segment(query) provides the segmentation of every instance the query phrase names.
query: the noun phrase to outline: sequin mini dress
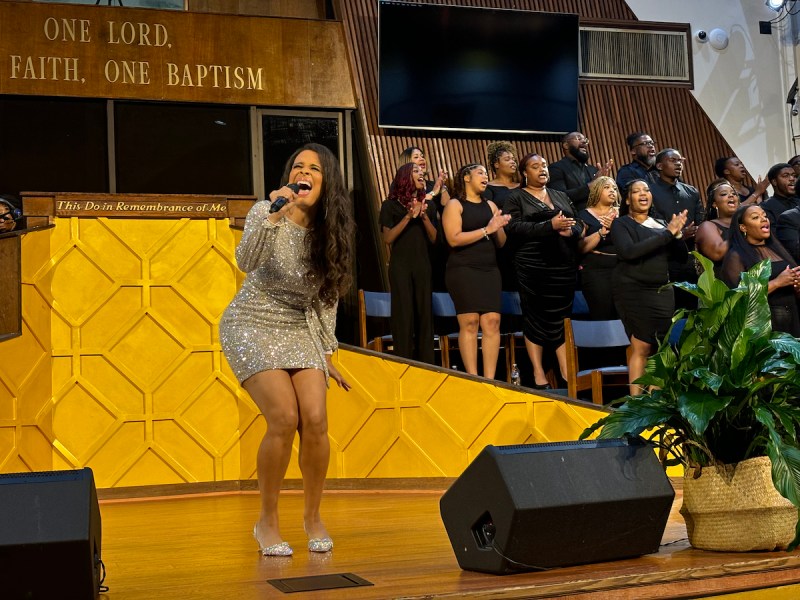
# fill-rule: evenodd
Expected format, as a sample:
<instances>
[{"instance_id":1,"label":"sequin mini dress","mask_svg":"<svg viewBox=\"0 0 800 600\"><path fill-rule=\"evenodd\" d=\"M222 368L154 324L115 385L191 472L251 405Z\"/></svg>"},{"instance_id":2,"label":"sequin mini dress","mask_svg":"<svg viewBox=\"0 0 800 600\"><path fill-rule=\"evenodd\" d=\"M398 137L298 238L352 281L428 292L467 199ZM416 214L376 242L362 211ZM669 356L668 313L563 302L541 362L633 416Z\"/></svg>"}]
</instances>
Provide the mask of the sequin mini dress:
<instances>
[{"instance_id":1,"label":"sequin mini dress","mask_svg":"<svg viewBox=\"0 0 800 600\"><path fill-rule=\"evenodd\" d=\"M318 368L328 377L326 354L336 350L335 328L336 306L325 305L318 296L322 281L321 277L307 279L306 236L309 231L284 217L276 226L268 221L270 201L261 201L254 204L247 216L242 238L236 250L237 265L246 275L243 285L224 312L219 325L221 347L232 369L240 383L259 372L271 369Z\"/></svg>"}]
</instances>

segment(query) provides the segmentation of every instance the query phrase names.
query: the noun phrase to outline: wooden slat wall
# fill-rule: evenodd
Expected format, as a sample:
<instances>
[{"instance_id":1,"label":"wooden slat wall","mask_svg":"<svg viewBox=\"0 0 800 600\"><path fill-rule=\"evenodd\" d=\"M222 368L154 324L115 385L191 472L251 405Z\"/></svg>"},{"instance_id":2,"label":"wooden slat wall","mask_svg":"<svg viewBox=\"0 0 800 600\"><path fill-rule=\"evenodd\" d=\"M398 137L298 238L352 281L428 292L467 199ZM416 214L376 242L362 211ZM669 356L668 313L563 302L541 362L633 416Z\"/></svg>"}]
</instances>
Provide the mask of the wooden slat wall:
<instances>
[{"instance_id":1,"label":"wooden slat wall","mask_svg":"<svg viewBox=\"0 0 800 600\"><path fill-rule=\"evenodd\" d=\"M633 131L644 130L652 135L660 148L677 147L688 159L684 179L702 191L713 178L713 162L717 157L734 154L687 88L643 83L613 83L581 82L579 89L579 129L591 139L592 160L596 162L612 158L618 166L629 162L630 156L624 138ZM485 162L485 148L487 143L498 138L467 134L460 138L458 134L418 130L393 130L388 133L377 126L378 77L377 36L378 0L341 0L337 6L337 17L343 20L350 50L359 105L358 117L366 139L362 140L366 147L371 164L366 166L372 177L374 201L378 205L386 195L400 152L410 145L420 146L426 153L431 173L445 167L452 175L461 165L475 161ZM514 0L421 0L421 3L521 9L537 11L578 13L582 20L600 20L630 23L637 19L623 0ZM555 136L505 136L515 143L520 156L535 149L552 162L562 157L559 141ZM424 45L418 49L424 57Z\"/></svg>"}]
</instances>

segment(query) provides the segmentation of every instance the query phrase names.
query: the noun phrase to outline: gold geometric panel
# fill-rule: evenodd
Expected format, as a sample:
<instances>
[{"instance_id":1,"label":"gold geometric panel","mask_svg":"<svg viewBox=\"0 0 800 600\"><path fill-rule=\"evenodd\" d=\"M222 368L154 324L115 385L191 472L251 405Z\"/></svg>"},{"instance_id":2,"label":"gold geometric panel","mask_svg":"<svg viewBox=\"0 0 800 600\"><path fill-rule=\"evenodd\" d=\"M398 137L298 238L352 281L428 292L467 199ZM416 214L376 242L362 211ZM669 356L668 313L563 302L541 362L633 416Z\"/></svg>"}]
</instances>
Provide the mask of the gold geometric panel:
<instances>
[{"instance_id":1,"label":"gold geometric panel","mask_svg":"<svg viewBox=\"0 0 800 600\"><path fill-rule=\"evenodd\" d=\"M178 360L184 357L185 349L180 340L169 332L149 314L139 315L136 321L117 334L108 351L109 356L126 375L146 389L155 382L163 379L170 371L178 366Z\"/></svg>"},{"instance_id":2,"label":"gold geometric panel","mask_svg":"<svg viewBox=\"0 0 800 600\"><path fill-rule=\"evenodd\" d=\"M120 329L142 312L143 306L142 291L140 287L124 286L115 289L95 311L85 319L79 330L81 338L80 347L85 348L107 348L112 337L118 337ZM71 327L67 335L71 337L75 330ZM66 341L64 345L72 345L71 341Z\"/></svg>"},{"instance_id":3,"label":"gold geometric panel","mask_svg":"<svg viewBox=\"0 0 800 600\"><path fill-rule=\"evenodd\" d=\"M99 265L92 260L83 252L77 248L71 248L53 264L50 274L44 274L41 280L49 285L49 290L52 295L53 306L71 325L79 325L94 308L100 306L115 289L114 279L102 270Z\"/></svg>"},{"instance_id":4,"label":"gold geometric panel","mask_svg":"<svg viewBox=\"0 0 800 600\"><path fill-rule=\"evenodd\" d=\"M218 318L244 278L236 267L234 252L239 235L223 220L94 219L58 218L53 229L27 234L23 244L23 336L0 344L0 472L92 467L99 488L246 479L255 477L257 451L266 429L264 418L234 376L219 347ZM485 445L576 439L580 432L603 413L587 404L563 402L435 369L412 366L382 355L341 347L333 359L353 389L346 393L332 381L328 397L329 433L331 440L330 477L456 477ZM301 478L297 458L300 439L295 438L287 477Z\"/></svg>"},{"instance_id":5,"label":"gold geometric panel","mask_svg":"<svg viewBox=\"0 0 800 600\"><path fill-rule=\"evenodd\" d=\"M59 390L53 414L53 429L58 432L58 440L79 463L86 463L99 444L106 440L117 421L116 415L101 403L97 394L93 394L79 383L75 383L65 389Z\"/></svg>"}]
</instances>

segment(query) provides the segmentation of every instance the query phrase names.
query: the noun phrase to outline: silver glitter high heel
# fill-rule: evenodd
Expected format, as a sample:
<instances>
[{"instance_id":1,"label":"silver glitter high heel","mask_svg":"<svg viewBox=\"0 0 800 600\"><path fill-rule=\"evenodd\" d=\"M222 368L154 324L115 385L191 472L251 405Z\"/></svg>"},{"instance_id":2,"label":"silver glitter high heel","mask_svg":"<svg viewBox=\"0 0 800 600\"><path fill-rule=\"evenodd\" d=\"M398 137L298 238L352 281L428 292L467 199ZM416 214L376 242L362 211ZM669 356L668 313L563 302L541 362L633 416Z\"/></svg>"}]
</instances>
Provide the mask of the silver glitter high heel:
<instances>
[{"instance_id":1,"label":"silver glitter high heel","mask_svg":"<svg viewBox=\"0 0 800 600\"><path fill-rule=\"evenodd\" d=\"M325 553L330 552L333 548L333 540L329 537L325 537L323 538L309 538L308 543L308 549L310 552L321 553ZM304 529L308 535L307 530L304 523Z\"/></svg>"},{"instance_id":2,"label":"silver glitter high heel","mask_svg":"<svg viewBox=\"0 0 800 600\"><path fill-rule=\"evenodd\" d=\"M261 546L261 542L259 541L257 533L258 523L255 523L253 530L253 536L259 546L259 550L262 556L290 556L293 554L293 550L289 544L285 541L265 547Z\"/></svg>"}]
</instances>

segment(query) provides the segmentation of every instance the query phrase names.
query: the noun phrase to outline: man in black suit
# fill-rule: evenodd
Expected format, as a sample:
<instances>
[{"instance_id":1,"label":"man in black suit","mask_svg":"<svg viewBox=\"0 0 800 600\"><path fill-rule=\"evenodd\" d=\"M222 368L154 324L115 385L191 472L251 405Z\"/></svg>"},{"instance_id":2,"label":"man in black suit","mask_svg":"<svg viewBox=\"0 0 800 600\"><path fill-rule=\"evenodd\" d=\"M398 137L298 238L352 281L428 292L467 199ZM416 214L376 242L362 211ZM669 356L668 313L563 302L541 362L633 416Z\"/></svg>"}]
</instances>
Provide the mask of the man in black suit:
<instances>
[{"instance_id":1,"label":"man in black suit","mask_svg":"<svg viewBox=\"0 0 800 600\"><path fill-rule=\"evenodd\" d=\"M777 228L776 235L779 240L796 262L800 259L800 208L793 208L785 211L777 217Z\"/></svg>"},{"instance_id":2,"label":"man in black suit","mask_svg":"<svg viewBox=\"0 0 800 600\"><path fill-rule=\"evenodd\" d=\"M644 132L635 132L627 135L626 142L633 160L619 168L616 179L617 186L623 199L622 207L626 206L624 200L627 194L627 187L633 180L640 179L649 181L658 176L655 166L656 146L650 135Z\"/></svg>"},{"instance_id":3,"label":"man in black suit","mask_svg":"<svg viewBox=\"0 0 800 600\"><path fill-rule=\"evenodd\" d=\"M548 186L566 193L577 210L581 210L586 207L589 193L589 183L599 175L608 175L613 165L613 160L609 160L604 167L588 164L589 158L588 146L590 142L581 132L572 132L562 137L562 150L564 157L549 166L550 179Z\"/></svg>"},{"instance_id":4,"label":"man in black suit","mask_svg":"<svg viewBox=\"0 0 800 600\"><path fill-rule=\"evenodd\" d=\"M655 161L657 176L649 183L653 199L651 212L652 216L669 223L674 215L687 210L686 224L682 230L683 237L689 250L694 250L694 238L698 227L705 219L705 210L697 188L680 181L685 160L677 149L667 148L657 154ZM697 283L697 277L693 256L689 255L684 261L670 259L669 266L670 281ZM688 293L676 290L676 308L696 308L696 299Z\"/></svg>"},{"instance_id":5,"label":"man in black suit","mask_svg":"<svg viewBox=\"0 0 800 600\"><path fill-rule=\"evenodd\" d=\"M770 168L767 174L767 177L773 190L773 196L761 204L767 215L773 230L776 226L778 221L778 217L784 212L790 209L800 207L800 202L795 195L795 187L797 176L792 166L787 163L778 163Z\"/></svg>"}]
</instances>

